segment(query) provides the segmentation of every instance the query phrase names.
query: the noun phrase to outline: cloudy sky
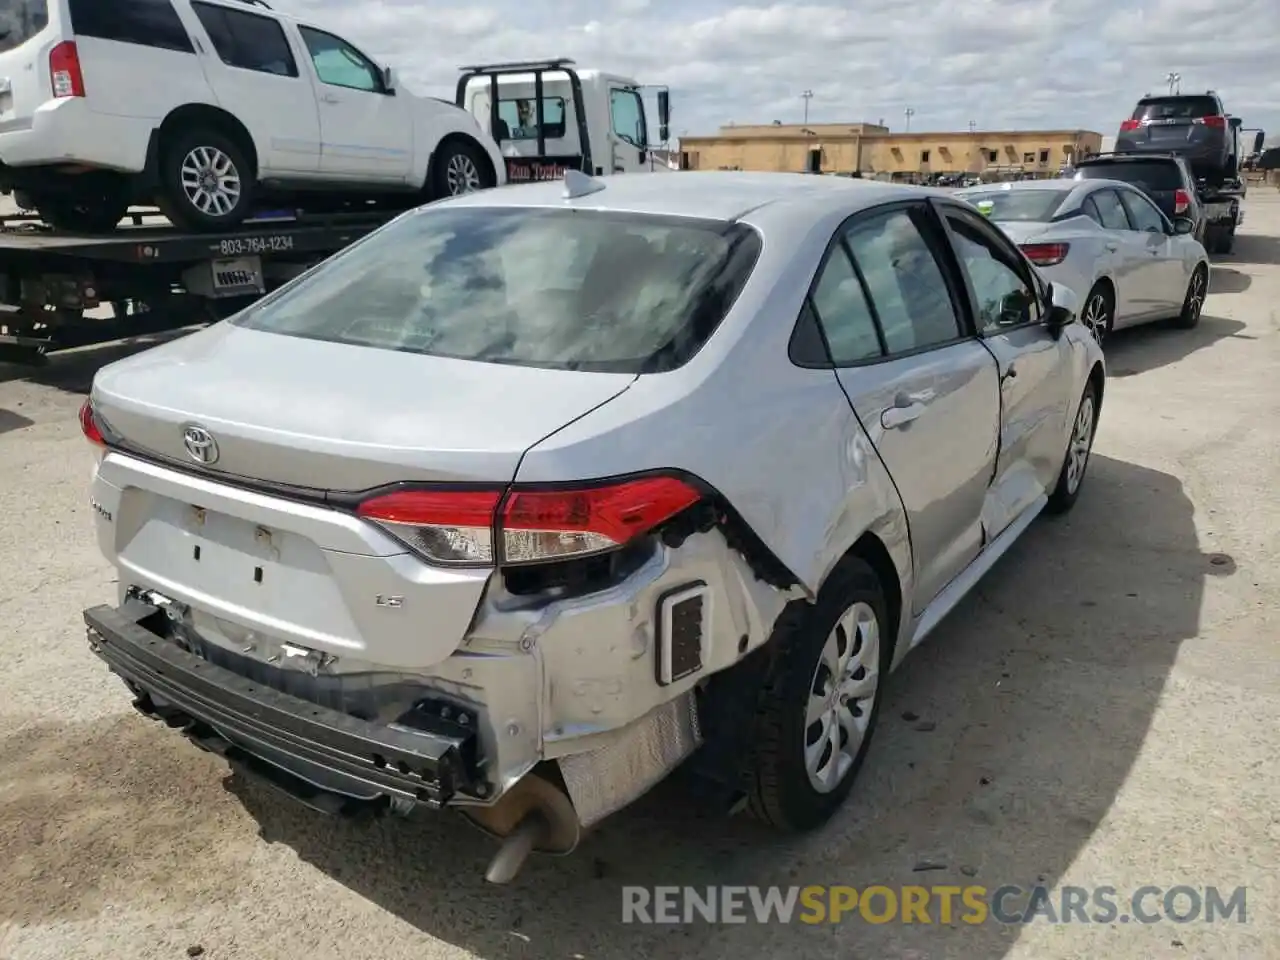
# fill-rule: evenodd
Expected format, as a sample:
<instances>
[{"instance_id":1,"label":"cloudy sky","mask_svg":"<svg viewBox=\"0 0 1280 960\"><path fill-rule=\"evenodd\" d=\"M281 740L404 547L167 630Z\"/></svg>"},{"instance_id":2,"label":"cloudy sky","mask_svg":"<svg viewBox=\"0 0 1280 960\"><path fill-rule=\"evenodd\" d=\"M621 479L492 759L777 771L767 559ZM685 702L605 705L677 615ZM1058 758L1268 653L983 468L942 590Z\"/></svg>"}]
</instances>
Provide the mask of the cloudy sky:
<instances>
[{"instance_id":1,"label":"cloudy sky","mask_svg":"<svg viewBox=\"0 0 1280 960\"><path fill-rule=\"evenodd\" d=\"M1280 0L908 0L742 4L725 0L379 0L273 0L276 6L330 27L397 69L408 87L451 99L459 65L484 61L570 56L581 66L619 71L640 82L671 86L673 133L711 133L724 123L801 122L804 90L812 90L810 121L883 121L901 130L906 108L913 109L912 130L966 129L971 119L981 128L1085 128L1111 135L1142 93L1167 90L1166 73L1179 71L1184 92L1214 88L1248 128L1264 128L1272 141L1280 131Z\"/></svg>"}]
</instances>

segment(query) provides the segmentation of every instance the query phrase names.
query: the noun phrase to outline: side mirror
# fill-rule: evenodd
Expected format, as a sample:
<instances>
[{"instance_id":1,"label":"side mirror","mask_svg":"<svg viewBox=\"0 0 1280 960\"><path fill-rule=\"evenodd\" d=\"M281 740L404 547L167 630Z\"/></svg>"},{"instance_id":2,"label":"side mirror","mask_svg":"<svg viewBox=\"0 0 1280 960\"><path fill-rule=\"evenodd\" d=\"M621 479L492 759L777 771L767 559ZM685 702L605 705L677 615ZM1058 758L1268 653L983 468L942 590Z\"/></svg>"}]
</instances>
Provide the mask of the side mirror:
<instances>
[{"instance_id":1,"label":"side mirror","mask_svg":"<svg viewBox=\"0 0 1280 960\"><path fill-rule=\"evenodd\" d=\"M1176 217L1173 221L1173 233L1176 235L1189 235L1194 233L1196 225L1194 220L1186 217Z\"/></svg>"},{"instance_id":2,"label":"side mirror","mask_svg":"<svg viewBox=\"0 0 1280 960\"><path fill-rule=\"evenodd\" d=\"M391 93L395 93L395 78L393 68L389 66L383 68L382 73L382 80L385 91Z\"/></svg>"},{"instance_id":3,"label":"side mirror","mask_svg":"<svg viewBox=\"0 0 1280 960\"><path fill-rule=\"evenodd\" d=\"M1055 338L1059 336L1064 328L1072 323L1078 315L1080 304L1079 298L1070 288L1063 285L1049 283L1049 306L1045 316L1044 324Z\"/></svg>"},{"instance_id":4,"label":"side mirror","mask_svg":"<svg viewBox=\"0 0 1280 960\"><path fill-rule=\"evenodd\" d=\"M660 138L665 143L668 139L669 135L670 113L670 96L668 90L660 90L657 94L657 102Z\"/></svg>"}]
</instances>

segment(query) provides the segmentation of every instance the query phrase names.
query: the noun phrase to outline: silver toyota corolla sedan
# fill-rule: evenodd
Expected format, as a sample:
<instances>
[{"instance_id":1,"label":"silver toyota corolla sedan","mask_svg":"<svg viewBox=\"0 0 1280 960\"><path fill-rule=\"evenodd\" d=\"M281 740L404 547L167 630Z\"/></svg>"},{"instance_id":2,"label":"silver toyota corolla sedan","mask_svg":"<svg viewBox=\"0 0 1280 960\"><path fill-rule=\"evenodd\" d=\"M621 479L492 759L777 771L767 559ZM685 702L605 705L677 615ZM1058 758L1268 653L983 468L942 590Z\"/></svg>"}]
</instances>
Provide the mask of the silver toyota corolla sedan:
<instances>
[{"instance_id":1,"label":"silver toyota corolla sedan","mask_svg":"<svg viewBox=\"0 0 1280 960\"><path fill-rule=\"evenodd\" d=\"M955 195L973 204L1011 237L1048 280L1071 287L1083 300L1081 319L1100 342L1114 329L1167 318L1183 329L1197 326L1209 286L1210 268L1205 248L1193 237L1194 223L1190 220L1171 221L1139 190L1121 181L1059 179L990 185L958 191Z\"/></svg>"},{"instance_id":2,"label":"silver toyota corolla sedan","mask_svg":"<svg viewBox=\"0 0 1280 960\"><path fill-rule=\"evenodd\" d=\"M85 610L91 648L129 684L140 710L317 807L338 811L455 807L503 842L488 877L508 880L530 849L567 853L588 829L682 765L770 823L797 831L821 825L846 798L874 731L884 678L938 623L1042 512L1065 512L1079 496L1105 391L1101 349L1074 317L1078 299L1039 277L1013 244L971 207L941 191L836 178L723 172L531 184L451 199L406 214L228 321L102 369L81 415L97 455L91 497L99 546L118 570L118 604Z\"/></svg>"}]
</instances>

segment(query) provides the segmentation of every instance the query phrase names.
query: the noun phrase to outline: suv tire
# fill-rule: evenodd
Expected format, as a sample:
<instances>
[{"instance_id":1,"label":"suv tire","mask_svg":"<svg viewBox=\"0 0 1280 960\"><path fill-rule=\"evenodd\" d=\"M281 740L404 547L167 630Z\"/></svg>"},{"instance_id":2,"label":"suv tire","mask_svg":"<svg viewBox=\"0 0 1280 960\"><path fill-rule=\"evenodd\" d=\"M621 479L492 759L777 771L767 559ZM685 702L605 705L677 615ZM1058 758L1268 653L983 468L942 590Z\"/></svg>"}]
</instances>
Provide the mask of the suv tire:
<instances>
[{"instance_id":1,"label":"suv tire","mask_svg":"<svg viewBox=\"0 0 1280 960\"><path fill-rule=\"evenodd\" d=\"M176 227L202 232L231 228L244 221L251 212L256 183L252 168L242 148L231 138L215 130L195 128L180 132L162 150L160 175L161 187L157 200L161 210Z\"/></svg>"},{"instance_id":2,"label":"suv tire","mask_svg":"<svg viewBox=\"0 0 1280 960\"><path fill-rule=\"evenodd\" d=\"M431 182L428 191L432 200L456 196L494 186L494 178L489 172L489 162L480 147L467 139L453 138L446 141L440 146L432 164Z\"/></svg>"},{"instance_id":3,"label":"suv tire","mask_svg":"<svg viewBox=\"0 0 1280 960\"><path fill-rule=\"evenodd\" d=\"M827 821L848 796L874 733L892 650L891 621L882 585L869 565L852 555L838 563L813 604L794 604L786 610L775 627L776 660L757 709L753 753L749 766L748 808L755 817L779 829L794 832L812 830ZM852 744L855 731L860 739Z\"/></svg>"}]
</instances>

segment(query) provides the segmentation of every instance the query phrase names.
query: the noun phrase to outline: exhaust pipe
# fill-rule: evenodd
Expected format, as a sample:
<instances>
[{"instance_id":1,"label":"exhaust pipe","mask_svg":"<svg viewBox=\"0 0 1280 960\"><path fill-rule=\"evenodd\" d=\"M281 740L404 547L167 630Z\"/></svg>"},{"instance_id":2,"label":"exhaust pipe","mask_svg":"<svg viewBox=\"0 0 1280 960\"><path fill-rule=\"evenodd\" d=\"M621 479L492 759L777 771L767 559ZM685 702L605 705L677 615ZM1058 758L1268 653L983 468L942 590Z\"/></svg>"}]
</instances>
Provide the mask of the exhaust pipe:
<instances>
[{"instance_id":1,"label":"exhaust pipe","mask_svg":"<svg viewBox=\"0 0 1280 960\"><path fill-rule=\"evenodd\" d=\"M504 885L514 879L533 851L561 855L572 852L581 840L583 829L570 798L560 786L535 772L522 779L491 807L463 807L461 812L485 833L502 841L501 847L492 859L485 875L487 882Z\"/></svg>"}]
</instances>

